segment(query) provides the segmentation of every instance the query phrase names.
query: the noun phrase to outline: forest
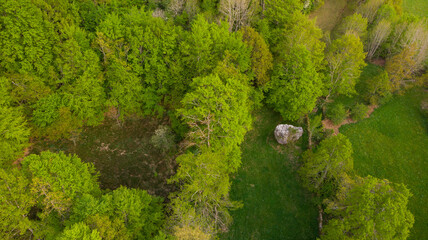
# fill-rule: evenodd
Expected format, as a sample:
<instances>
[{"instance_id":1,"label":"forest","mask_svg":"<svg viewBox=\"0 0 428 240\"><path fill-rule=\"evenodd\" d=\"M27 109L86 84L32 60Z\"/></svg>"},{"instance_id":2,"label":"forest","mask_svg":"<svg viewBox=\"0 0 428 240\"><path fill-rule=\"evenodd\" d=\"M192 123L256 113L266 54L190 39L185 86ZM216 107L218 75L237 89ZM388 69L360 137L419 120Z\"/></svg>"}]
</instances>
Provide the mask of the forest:
<instances>
[{"instance_id":1,"label":"forest","mask_svg":"<svg viewBox=\"0 0 428 240\"><path fill-rule=\"evenodd\" d=\"M0 239L78 239L93 240L110 239L199 240L222 239L309 239L331 240L360 239L425 239L428 235L428 83L428 5L426 0L0 0ZM275 140L274 132L277 124L290 124L304 129L301 138L281 145Z\"/></svg>"}]
</instances>

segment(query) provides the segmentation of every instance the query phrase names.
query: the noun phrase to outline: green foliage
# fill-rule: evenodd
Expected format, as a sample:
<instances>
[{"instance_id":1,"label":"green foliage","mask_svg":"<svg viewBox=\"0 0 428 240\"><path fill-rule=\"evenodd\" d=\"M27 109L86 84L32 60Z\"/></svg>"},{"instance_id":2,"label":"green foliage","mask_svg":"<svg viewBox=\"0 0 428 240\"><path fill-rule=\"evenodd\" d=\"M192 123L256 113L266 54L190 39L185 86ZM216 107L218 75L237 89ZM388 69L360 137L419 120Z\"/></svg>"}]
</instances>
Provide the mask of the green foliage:
<instances>
[{"instance_id":1,"label":"green foliage","mask_svg":"<svg viewBox=\"0 0 428 240\"><path fill-rule=\"evenodd\" d=\"M270 73L269 71L273 69L273 58L268 46L262 36L254 29L250 27L246 27L241 30L243 33L243 40L251 49L251 68L255 76L255 85L262 86L266 84L270 79Z\"/></svg>"},{"instance_id":2,"label":"green foliage","mask_svg":"<svg viewBox=\"0 0 428 240\"><path fill-rule=\"evenodd\" d=\"M265 0L264 2L266 9L264 13L265 17L272 23L279 26L283 26L288 24L293 21L293 13L297 11L301 11L303 8L302 2L299 0Z\"/></svg>"},{"instance_id":3,"label":"green foliage","mask_svg":"<svg viewBox=\"0 0 428 240\"><path fill-rule=\"evenodd\" d=\"M86 223L90 228L95 230L99 232L99 235L102 239L107 240L121 239L124 240L131 239L130 235L126 227L124 222L119 218L114 218L112 221L108 216L104 215L95 214L95 215L90 216L86 219Z\"/></svg>"},{"instance_id":4,"label":"green foliage","mask_svg":"<svg viewBox=\"0 0 428 240\"><path fill-rule=\"evenodd\" d=\"M365 105L361 103L357 103L352 109L351 107L351 113L350 113L353 120L358 121L363 120L367 115L368 110L368 106Z\"/></svg>"},{"instance_id":5,"label":"green foliage","mask_svg":"<svg viewBox=\"0 0 428 240\"><path fill-rule=\"evenodd\" d=\"M97 181L97 174L93 165L89 163L82 163L80 159L76 156L66 155L62 152L57 153L47 152L43 152L39 155L30 155L25 158L22 163L23 169L33 180L33 187L39 192L42 199L47 200L49 194L63 194L64 197L73 200L86 193L91 194L99 194L100 190ZM42 189L47 189L47 192ZM45 186L41 186L42 183Z\"/></svg>"},{"instance_id":6,"label":"green foliage","mask_svg":"<svg viewBox=\"0 0 428 240\"><path fill-rule=\"evenodd\" d=\"M275 46L273 46L273 51L279 59L279 61L284 61L284 58L293 51L300 46L304 46L309 52L309 56L314 65L316 72L325 69L324 55L325 43L321 40L323 36L323 33L321 29L317 27L314 20L309 19L309 17L299 12L295 12L292 16L292 22L284 27L283 29L279 30L277 36L273 37L274 38Z\"/></svg>"},{"instance_id":7,"label":"green foliage","mask_svg":"<svg viewBox=\"0 0 428 240\"><path fill-rule=\"evenodd\" d=\"M214 152L210 149L204 147L199 154L189 153L179 156L176 160L179 165L176 175L169 181L182 183L181 190L177 197L172 203L173 208L180 208L183 203L193 207L183 213L180 211L174 210L176 222L185 222L186 212L194 208L197 216L201 216L207 223L202 225L203 228L226 229L231 220L228 210L241 206L238 202L229 201L228 195L230 187L229 174L229 168L227 162L227 155L221 151Z\"/></svg>"},{"instance_id":8,"label":"green foliage","mask_svg":"<svg viewBox=\"0 0 428 240\"><path fill-rule=\"evenodd\" d=\"M348 114L344 105L340 103L334 103L329 105L327 109L327 117L336 125L342 123L346 118Z\"/></svg>"},{"instance_id":9,"label":"green foliage","mask_svg":"<svg viewBox=\"0 0 428 240\"><path fill-rule=\"evenodd\" d=\"M24 148L28 146L30 132L20 108L14 108L0 103L0 165L3 167L8 165L15 160L17 157L22 156Z\"/></svg>"},{"instance_id":10,"label":"green foliage","mask_svg":"<svg viewBox=\"0 0 428 240\"><path fill-rule=\"evenodd\" d=\"M327 96L341 94L349 95L355 92L355 84L361 73L361 69L366 65L364 61L366 53L363 50L363 45L358 36L349 32L339 38L334 40L327 50L326 56L326 60L328 64L328 74L325 84L328 90Z\"/></svg>"},{"instance_id":11,"label":"green foliage","mask_svg":"<svg viewBox=\"0 0 428 240\"><path fill-rule=\"evenodd\" d=\"M14 169L8 170L0 169L0 196L1 194L0 203L1 207L0 210L0 237L3 239L11 239L17 235L23 237L28 234L30 229L34 228L33 222L29 219L30 210L36 203L35 197L31 194L29 189L30 181L23 175L22 171L15 168Z\"/></svg>"},{"instance_id":12,"label":"green foliage","mask_svg":"<svg viewBox=\"0 0 428 240\"><path fill-rule=\"evenodd\" d=\"M186 36L185 41L181 43L180 50L183 58L182 60L188 70L186 74L188 78L192 78L200 76L205 76L210 74L219 61L224 60L228 54L233 57L233 64L241 72L247 71L251 65L251 50L242 40L242 35L239 33L230 33L228 29L228 24L224 22L219 25L215 23L210 23L200 15L192 22L191 32Z\"/></svg>"},{"instance_id":13,"label":"green foliage","mask_svg":"<svg viewBox=\"0 0 428 240\"><path fill-rule=\"evenodd\" d=\"M320 239L360 239L364 238L391 239L407 239L414 222L413 216L407 208L408 200L412 195L405 185L401 184L394 184L386 180L382 180L369 176L365 178L357 177L346 186L345 185L337 200L328 204L326 212L334 216L323 228L323 234Z\"/></svg>"},{"instance_id":14,"label":"green foliage","mask_svg":"<svg viewBox=\"0 0 428 240\"><path fill-rule=\"evenodd\" d=\"M181 30L173 25L159 18L153 18L149 13L133 8L125 15L123 20L126 42L129 43L129 53L127 53L127 59L132 70L142 79L143 91L142 102L143 100L143 110L145 114L157 113L160 114L164 111L161 106L161 104L165 97L165 95L180 98L187 85L185 85L182 75L182 63L179 55L178 42Z\"/></svg>"},{"instance_id":15,"label":"green foliage","mask_svg":"<svg viewBox=\"0 0 428 240\"><path fill-rule=\"evenodd\" d=\"M126 239L129 233L129 239L145 239L153 237L158 233L163 223L164 216L162 210L161 199L149 195L146 191L138 189L129 189L125 187L121 187L113 191L104 195L99 199L89 195L85 195L77 201L73 209L71 217L71 221L77 223L83 221L87 221L89 226L96 230L105 236L106 231L111 231L106 227L111 226L118 230L116 233L118 237L123 235ZM99 220L108 217L109 220L102 224ZM125 226L127 231L122 228ZM95 221L88 221L92 219Z\"/></svg>"},{"instance_id":16,"label":"green foliage","mask_svg":"<svg viewBox=\"0 0 428 240\"><path fill-rule=\"evenodd\" d=\"M363 95L364 95L364 99L370 103L371 104L377 104L383 101L382 100L382 99L387 98L391 93L391 83L390 83L387 71L386 72L385 70L375 76L368 78L365 82L365 87Z\"/></svg>"},{"instance_id":17,"label":"green foliage","mask_svg":"<svg viewBox=\"0 0 428 240\"><path fill-rule=\"evenodd\" d=\"M96 2L92 1L81 1L78 3L79 9L79 14L81 19L82 19L81 23L81 27L87 31L90 32L95 32L96 28L102 20L106 17L107 13L107 8L102 5L97 5Z\"/></svg>"},{"instance_id":18,"label":"green foliage","mask_svg":"<svg viewBox=\"0 0 428 240\"><path fill-rule=\"evenodd\" d=\"M111 90L108 94L108 104L117 108L117 118L121 119L132 114L139 113L141 108L142 96L142 87L138 77L133 73L129 69L126 64L119 60L113 60L111 64L107 68L106 76L108 85Z\"/></svg>"},{"instance_id":19,"label":"green foliage","mask_svg":"<svg viewBox=\"0 0 428 240\"><path fill-rule=\"evenodd\" d=\"M310 52L303 46L297 46L295 49L291 50L290 54L285 57L283 63L276 66L269 87L270 90L266 101L273 106L275 110L279 112L284 119L291 120L296 120L312 110L315 106L317 98L322 94L321 90L322 82L318 74L315 69L314 65L310 58Z\"/></svg>"},{"instance_id":20,"label":"green foliage","mask_svg":"<svg viewBox=\"0 0 428 240\"><path fill-rule=\"evenodd\" d=\"M378 10L375 18L374 23L378 23L383 20L387 20L393 22L395 22L398 18L397 13L395 9L392 5L388 4L383 4Z\"/></svg>"},{"instance_id":21,"label":"green foliage","mask_svg":"<svg viewBox=\"0 0 428 240\"><path fill-rule=\"evenodd\" d=\"M399 54L398 54L387 60L385 68L388 73L389 79L390 79L391 89L394 92L401 92L406 89L413 87L413 86L421 83L414 81L412 75L417 68L417 65L415 60L417 53L416 44L413 44L403 49Z\"/></svg>"},{"instance_id":22,"label":"green foliage","mask_svg":"<svg viewBox=\"0 0 428 240\"><path fill-rule=\"evenodd\" d=\"M251 127L251 118L250 111L252 106L248 98L250 89L247 85L246 80L244 76L232 71L233 74L228 74L224 68L224 71L219 71L223 76L217 74L213 74L206 77L192 79L191 90L185 95L182 101L183 107L177 111L190 128L188 135L188 139L191 144L195 144L200 147L207 146L217 150L224 149L228 152L239 151L238 145L243 141L245 134ZM229 167L232 173L239 165L239 158L237 159L229 159L230 163Z\"/></svg>"},{"instance_id":23,"label":"green foliage","mask_svg":"<svg viewBox=\"0 0 428 240\"><path fill-rule=\"evenodd\" d=\"M60 240L79 239L90 240L100 240L102 239L98 231L96 230L92 230L84 223L76 223L70 227L66 228L62 234L56 239Z\"/></svg>"},{"instance_id":24,"label":"green foliage","mask_svg":"<svg viewBox=\"0 0 428 240\"><path fill-rule=\"evenodd\" d=\"M353 13L355 14L345 17L337 28L335 32L334 31L335 35L339 37L345 34L349 31L356 33L364 43L367 33L367 28L368 24L367 19L363 17L358 13Z\"/></svg>"},{"instance_id":25,"label":"green foliage","mask_svg":"<svg viewBox=\"0 0 428 240\"><path fill-rule=\"evenodd\" d=\"M341 134L335 136L331 136L323 140L316 149L315 151L308 149L303 155L303 164L299 171L301 177L306 188L320 196L327 197L334 194L334 190L338 188L342 174L351 171L353 166L352 152L353 154L352 146L347 137Z\"/></svg>"},{"instance_id":26,"label":"green foliage","mask_svg":"<svg viewBox=\"0 0 428 240\"><path fill-rule=\"evenodd\" d=\"M59 118L59 109L64 105L62 102L63 100L59 94L53 93L55 94L48 95L47 97L43 98L36 102L35 106L34 104L34 109L32 119L35 124L36 125L40 127L46 127L50 125L54 122Z\"/></svg>"},{"instance_id":27,"label":"green foliage","mask_svg":"<svg viewBox=\"0 0 428 240\"><path fill-rule=\"evenodd\" d=\"M45 13L34 5L32 0L12 0L10 1L0 1L0 24L1 28L0 39L0 70L9 72L32 73L46 77L50 76L50 67L54 57L53 47L56 42L57 36L54 31L53 25L45 19Z\"/></svg>"}]
</instances>

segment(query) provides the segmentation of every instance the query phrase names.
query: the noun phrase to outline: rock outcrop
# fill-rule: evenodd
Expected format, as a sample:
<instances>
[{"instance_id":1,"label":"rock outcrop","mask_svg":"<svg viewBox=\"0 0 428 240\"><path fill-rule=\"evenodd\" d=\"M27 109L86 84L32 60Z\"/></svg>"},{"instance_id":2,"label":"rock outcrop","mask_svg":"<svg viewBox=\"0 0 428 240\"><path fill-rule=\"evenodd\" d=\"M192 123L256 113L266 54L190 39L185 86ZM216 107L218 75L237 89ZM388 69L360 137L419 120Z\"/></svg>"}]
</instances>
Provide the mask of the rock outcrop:
<instances>
[{"instance_id":1,"label":"rock outcrop","mask_svg":"<svg viewBox=\"0 0 428 240\"><path fill-rule=\"evenodd\" d=\"M286 144L290 142L294 142L298 140L302 135L303 131L302 127L296 127L291 125L285 124L281 124L276 127L274 134L277 141L281 144Z\"/></svg>"}]
</instances>

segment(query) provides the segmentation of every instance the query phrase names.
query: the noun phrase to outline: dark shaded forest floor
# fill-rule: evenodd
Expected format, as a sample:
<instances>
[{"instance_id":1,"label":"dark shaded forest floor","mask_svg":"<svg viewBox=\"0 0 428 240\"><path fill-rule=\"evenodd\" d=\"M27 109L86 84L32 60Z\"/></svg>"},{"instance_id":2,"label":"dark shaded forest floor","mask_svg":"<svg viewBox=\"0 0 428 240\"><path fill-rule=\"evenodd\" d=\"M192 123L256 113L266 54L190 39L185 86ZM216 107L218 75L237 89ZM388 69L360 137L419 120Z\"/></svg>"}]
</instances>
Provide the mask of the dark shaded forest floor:
<instances>
[{"instance_id":1,"label":"dark shaded forest floor","mask_svg":"<svg viewBox=\"0 0 428 240\"><path fill-rule=\"evenodd\" d=\"M423 115L420 108L422 99L428 98L427 92L420 89L414 89L402 96L395 96L391 101L375 110L371 117L363 120L359 122L345 125L340 128L340 132L347 136L350 140L353 146L354 152L354 168L357 174L361 176L371 175L383 179L387 179L395 183L405 183L413 195L409 200L409 208L415 217L415 224L411 230L410 239L425 239L428 234L428 123L427 117Z\"/></svg>"},{"instance_id":2,"label":"dark shaded forest floor","mask_svg":"<svg viewBox=\"0 0 428 240\"><path fill-rule=\"evenodd\" d=\"M273 133L277 124L282 123L279 115L268 109L264 109L255 114L254 130L248 132L242 147L242 166L232 179L231 199L244 202L244 207L231 213L234 221L228 233L223 235L221 239L241 240L262 239L266 240L287 239L315 239L317 235L317 209L311 201L311 196L300 183L296 171L298 158L296 157L301 151L299 142L304 140L303 136L295 146L285 147L278 144L275 139Z\"/></svg>"},{"instance_id":3,"label":"dark shaded forest floor","mask_svg":"<svg viewBox=\"0 0 428 240\"><path fill-rule=\"evenodd\" d=\"M128 119L121 128L115 121L107 119L102 125L95 127L89 127L85 128L74 145L72 141L66 140L60 140L55 142L49 141L38 141L34 142L31 153L38 153L42 151L49 150L53 152L64 151L65 153L76 154L85 162L91 162L100 173L99 179L100 185L103 189L115 189L122 185L128 187L144 189L149 193L166 198L170 192L175 190L174 186L166 183L166 180L175 174L175 163L173 153L167 154L163 154L157 149L150 144L150 139L160 123L159 119Z\"/></svg>"}]
</instances>

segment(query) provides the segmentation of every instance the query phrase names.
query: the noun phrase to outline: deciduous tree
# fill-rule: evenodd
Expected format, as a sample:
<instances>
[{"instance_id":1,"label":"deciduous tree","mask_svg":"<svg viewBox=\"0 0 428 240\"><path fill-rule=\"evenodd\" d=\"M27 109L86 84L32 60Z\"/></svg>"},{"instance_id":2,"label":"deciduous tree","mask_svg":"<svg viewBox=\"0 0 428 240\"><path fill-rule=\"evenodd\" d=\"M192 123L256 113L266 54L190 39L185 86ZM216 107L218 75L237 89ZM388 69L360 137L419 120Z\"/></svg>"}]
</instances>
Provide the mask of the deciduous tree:
<instances>
[{"instance_id":1,"label":"deciduous tree","mask_svg":"<svg viewBox=\"0 0 428 240\"><path fill-rule=\"evenodd\" d=\"M23 115L20 108L4 105L0 104L0 165L4 167L9 165L20 156L22 156L24 150L28 145L30 131Z\"/></svg>"},{"instance_id":2,"label":"deciduous tree","mask_svg":"<svg viewBox=\"0 0 428 240\"><path fill-rule=\"evenodd\" d=\"M366 50L367 48L367 57L370 61L375 54L377 50L381 45L388 37L391 31L391 23L387 20L383 19L371 30L369 35Z\"/></svg>"},{"instance_id":3,"label":"deciduous tree","mask_svg":"<svg viewBox=\"0 0 428 240\"><path fill-rule=\"evenodd\" d=\"M17 236L22 237L26 235L31 236L31 231L33 231L35 226L29 217L31 208L36 204L36 197L30 193L30 182L19 169L14 168L10 170L0 169L0 203L2 207L0 209L0 237L3 239L12 239Z\"/></svg>"},{"instance_id":4,"label":"deciduous tree","mask_svg":"<svg viewBox=\"0 0 428 240\"><path fill-rule=\"evenodd\" d=\"M331 214L334 218L330 220L324 227L321 239L325 240L330 239L407 239L414 222L414 217L407 208L408 200L411 194L405 185L392 183L387 180L378 179L370 176L363 178L357 176L343 187L336 201L328 202L326 213Z\"/></svg>"},{"instance_id":5,"label":"deciduous tree","mask_svg":"<svg viewBox=\"0 0 428 240\"><path fill-rule=\"evenodd\" d=\"M303 8L302 2L299 0L265 0L263 1L265 10L264 9L264 14L267 19L272 23L279 26L283 26L288 24L293 21L292 14L297 11L301 11Z\"/></svg>"},{"instance_id":6,"label":"deciduous tree","mask_svg":"<svg viewBox=\"0 0 428 240\"><path fill-rule=\"evenodd\" d=\"M366 65L364 61L366 53L363 50L363 45L358 36L349 32L341 37L333 41L331 45L328 47L326 55L326 60L328 64L328 74L325 85L328 90L326 95L328 99L331 95L342 94L348 95L355 92L355 84L361 73L361 69Z\"/></svg>"},{"instance_id":7,"label":"deciduous tree","mask_svg":"<svg viewBox=\"0 0 428 240\"><path fill-rule=\"evenodd\" d=\"M303 156L303 164L299 172L302 177L305 187L319 195L334 193L333 189L338 187L338 183L342 174L350 171L353 167L352 151L352 146L347 137L339 133L338 135L329 137L321 142L319 146L314 150L307 150Z\"/></svg>"},{"instance_id":8,"label":"deciduous tree","mask_svg":"<svg viewBox=\"0 0 428 240\"><path fill-rule=\"evenodd\" d=\"M200 224L209 230L211 223L216 230L226 230L231 220L228 210L240 206L240 204L229 199L229 192L230 186L229 173L230 173L226 158L227 156L224 151L219 151L215 152L204 146L198 154L188 153L180 156L176 159L179 166L176 175L169 181L182 183L181 190L177 197L173 202L172 209L176 208L174 219L179 223L185 221L187 211L194 211L194 215L200 216L202 220ZM183 210L182 204L187 205ZM180 209L185 211L181 213Z\"/></svg>"},{"instance_id":9,"label":"deciduous tree","mask_svg":"<svg viewBox=\"0 0 428 240\"><path fill-rule=\"evenodd\" d=\"M358 13L354 13L353 15L348 16L344 18L338 27L338 28L336 32L337 36L339 37L345 34L349 31L355 32L360 38L363 42L366 39L368 22L367 18L363 17L362 15Z\"/></svg>"},{"instance_id":10,"label":"deciduous tree","mask_svg":"<svg viewBox=\"0 0 428 240\"><path fill-rule=\"evenodd\" d=\"M268 46L262 36L254 29L250 27L246 27L242 29L243 35L243 40L251 49L251 66L252 70L255 75L255 84L258 86L262 86L266 84L270 79L270 75L269 71L273 69L273 58Z\"/></svg>"},{"instance_id":11,"label":"deciduous tree","mask_svg":"<svg viewBox=\"0 0 428 240\"><path fill-rule=\"evenodd\" d=\"M273 106L275 110L279 112L284 119L291 120L296 120L308 113L314 108L318 97L320 97L322 93L322 82L317 72L313 63L310 58L310 53L305 47L300 45L291 50L290 54L284 57L283 62L278 64L275 68L272 78L268 86L270 90L266 101Z\"/></svg>"},{"instance_id":12,"label":"deciduous tree","mask_svg":"<svg viewBox=\"0 0 428 240\"><path fill-rule=\"evenodd\" d=\"M206 146L217 150L226 149L231 152L232 150L237 148L244 138L245 134L249 129L251 125L251 117L250 115L251 103L248 98L250 89L247 84L237 72L233 72L237 75L230 75L220 78L219 74L213 74L206 77L195 78L191 85L191 89L184 97L182 101L183 108L176 110L182 118L190 127L190 131L188 135L188 140L199 147ZM231 161L231 169L235 169L239 165L239 161ZM225 71L220 71L221 74L225 74Z\"/></svg>"},{"instance_id":13,"label":"deciduous tree","mask_svg":"<svg viewBox=\"0 0 428 240\"><path fill-rule=\"evenodd\" d=\"M229 31L234 31L238 30L242 27L247 26L250 24L253 17L256 13L256 1L248 0L220 0L219 11L221 13L227 18L229 25Z\"/></svg>"}]
</instances>

